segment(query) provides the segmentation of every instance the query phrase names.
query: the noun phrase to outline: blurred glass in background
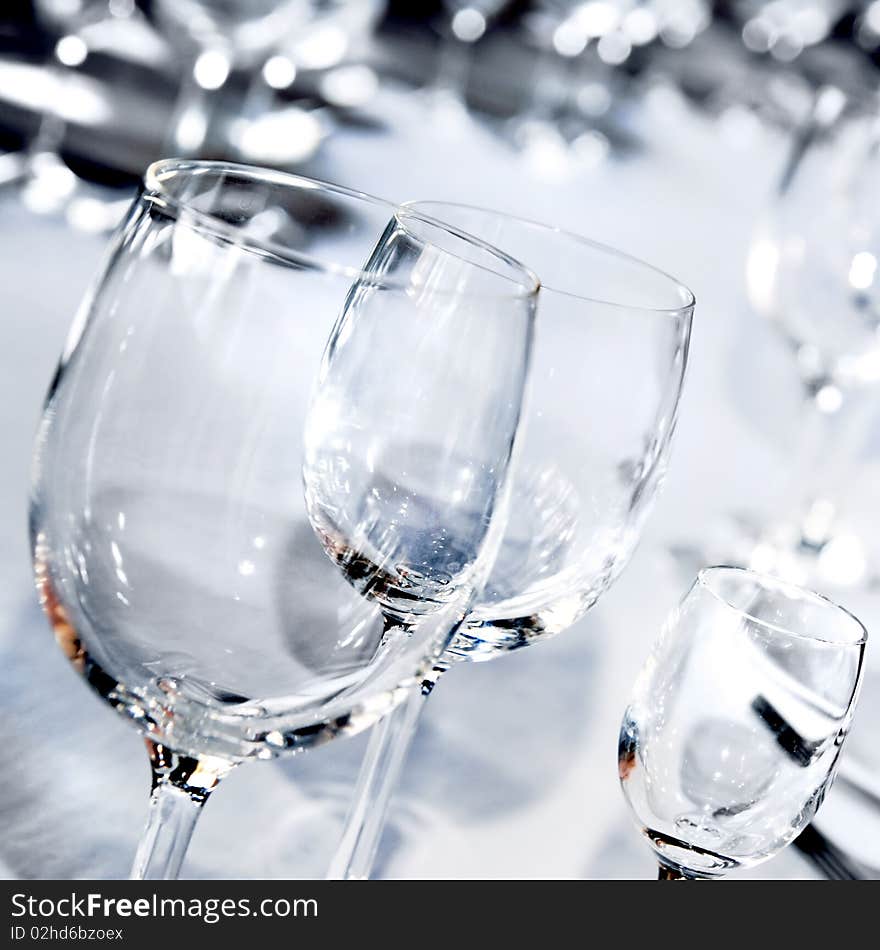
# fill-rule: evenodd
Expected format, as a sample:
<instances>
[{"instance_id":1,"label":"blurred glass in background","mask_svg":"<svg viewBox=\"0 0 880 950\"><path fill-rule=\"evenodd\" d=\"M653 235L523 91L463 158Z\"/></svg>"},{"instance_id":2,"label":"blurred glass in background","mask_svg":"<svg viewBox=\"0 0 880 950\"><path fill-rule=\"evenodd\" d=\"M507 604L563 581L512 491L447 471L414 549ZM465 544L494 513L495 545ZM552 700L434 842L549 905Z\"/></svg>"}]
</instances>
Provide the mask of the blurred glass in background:
<instances>
[{"instance_id":1,"label":"blurred glass in background","mask_svg":"<svg viewBox=\"0 0 880 950\"><path fill-rule=\"evenodd\" d=\"M458 0L249 0L12 0L0 14L0 182L19 186L34 211L66 213L73 227L100 230L113 225L117 209L87 185L130 187L148 162L169 154L230 159L293 169L310 160L338 126L368 115L383 85L427 90L435 119L452 134L473 119L505 139L540 171L562 173L567 167L589 168L640 146L632 105L654 99L671 120L675 101L683 97L704 111L727 116L743 135L750 115L793 129L809 115L817 92L830 85L847 95L871 85L880 56L880 3L812 0L710 2L706 0Z\"/></svg>"}]
</instances>

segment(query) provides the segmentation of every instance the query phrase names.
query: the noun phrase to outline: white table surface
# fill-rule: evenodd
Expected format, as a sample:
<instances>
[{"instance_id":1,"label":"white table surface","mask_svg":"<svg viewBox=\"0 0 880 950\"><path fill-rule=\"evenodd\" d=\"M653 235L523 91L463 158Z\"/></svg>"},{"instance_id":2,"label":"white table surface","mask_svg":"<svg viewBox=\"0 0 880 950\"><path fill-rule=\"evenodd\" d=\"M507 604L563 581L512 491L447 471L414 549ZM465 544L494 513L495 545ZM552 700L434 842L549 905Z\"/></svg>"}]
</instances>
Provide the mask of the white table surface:
<instances>
[{"instance_id":1,"label":"white table surface","mask_svg":"<svg viewBox=\"0 0 880 950\"><path fill-rule=\"evenodd\" d=\"M398 200L429 197L479 203L546 220L629 250L673 273L694 288L698 301L689 379L669 478L639 550L619 582L575 628L538 648L455 672L438 687L422 723L380 852L377 874L400 878L646 878L654 876L654 860L629 819L616 776L616 745L620 718L632 682L662 619L690 582L665 553L670 541L699 538L713 519L734 508L771 510L782 489L798 398L796 375L775 335L749 309L744 295L743 264L749 233L779 170L785 144L777 134L749 123L703 119L658 97L637 116L648 146L643 154L590 169L537 169L487 130L469 126L454 132L428 120L416 98L386 91L374 105L376 116L395 116L389 130L348 130L328 139L311 173ZM30 444L44 392L73 313L102 253L105 239L71 232L60 220L28 213L12 192L0 200L0 593L0 875L41 878L125 877L144 818L148 785L147 759L135 731L94 696L68 668L37 606L29 565L26 522ZM248 764L231 775L208 804L185 865L184 877L321 877L338 835L366 737L361 735L285 762ZM816 874L791 848L770 863L736 877L808 878ZM880 862L880 832L871 846ZM729 133L752 129L744 141Z\"/></svg>"}]
</instances>

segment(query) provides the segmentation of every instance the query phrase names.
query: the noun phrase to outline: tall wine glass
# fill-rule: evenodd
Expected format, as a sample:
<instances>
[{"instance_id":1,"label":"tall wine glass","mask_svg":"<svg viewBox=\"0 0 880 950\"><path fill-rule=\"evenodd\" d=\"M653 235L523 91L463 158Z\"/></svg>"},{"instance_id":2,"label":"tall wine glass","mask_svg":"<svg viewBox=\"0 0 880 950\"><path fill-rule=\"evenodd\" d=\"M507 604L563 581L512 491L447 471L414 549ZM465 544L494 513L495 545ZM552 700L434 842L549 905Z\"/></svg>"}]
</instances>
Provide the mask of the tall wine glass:
<instances>
[{"instance_id":1,"label":"tall wine glass","mask_svg":"<svg viewBox=\"0 0 880 950\"><path fill-rule=\"evenodd\" d=\"M865 439L869 415L877 411L877 385L880 380L880 129L876 108L846 101L838 90L825 90L817 99L812 119L796 139L771 209L758 226L750 249L747 272L750 301L761 314L774 322L789 345L803 385L804 411L798 429L792 484L780 517L771 524L744 530L738 559L747 566L780 574L799 584L866 586L879 575L866 521L871 505L852 511L852 475Z\"/></svg>"},{"instance_id":2,"label":"tall wine glass","mask_svg":"<svg viewBox=\"0 0 880 950\"><path fill-rule=\"evenodd\" d=\"M481 586L501 538L508 471L527 373L537 281L500 252L411 211L328 184L244 166L171 160L154 164L76 321L47 401L36 444L31 514L36 579L58 643L90 685L145 735L154 774L149 820L134 865L135 878L175 878L201 807L217 783L239 762L297 752L374 724L427 675Z\"/></svg>"},{"instance_id":3,"label":"tall wine glass","mask_svg":"<svg viewBox=\"0 0 880 950\"><path fill-rule=\"evenodd\" d=\"M368 878L388 804L425 699L440 676L458 663L491 659L549 637L574 624L615 580L631 555L665 471L686 365L694 303L693 295L676 280L639 261L575 235L492 211L439 202L418 202L410 206L466 230L524 260L542 280L525 430L513 483L511 510L500 552L487 585L457 635L419 692L373 730L342 839L330 867L330 877Z\"/></svg>"},{"instance_id":4,"label":"tall wine glass","mask_svg":"<svg viewBox=\"0 0 880 950\"><path fill-rule=\"evenodd\" d=\"M703 570L667 622L644 667L622 722L619 745L619 773L624 794L642 831L657 854L661 879L715 878L737 868L753 866L772 857L795 838L812 819L830 786L859 692L867 632L852 614L821 596L778 579L738 568L716 567Z\"/></svg>"}]
</instances>

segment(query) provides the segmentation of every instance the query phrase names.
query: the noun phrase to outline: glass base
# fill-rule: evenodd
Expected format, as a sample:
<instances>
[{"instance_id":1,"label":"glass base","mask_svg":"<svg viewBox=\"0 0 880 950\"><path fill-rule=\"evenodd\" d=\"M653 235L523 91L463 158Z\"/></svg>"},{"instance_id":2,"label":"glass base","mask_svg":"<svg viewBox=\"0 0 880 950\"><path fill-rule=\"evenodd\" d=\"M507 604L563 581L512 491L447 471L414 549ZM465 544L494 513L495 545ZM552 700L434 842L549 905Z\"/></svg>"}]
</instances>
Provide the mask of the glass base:
<instances>
[{"instance_id":1,"label":"glass base","mask_svg":"<svg viewBox=\"0 0 880 950\"><path fill-rule=\"evenodd\" d=\"M880 576L864 541L846 524L836 521L817 502L800 523L778 523L768 526L747 515L733 515L710 527L704 541L695 544L679 543L669 549L673 558L691 577L696 570L711 564L737 566L775 575L798 585L820 590L830 587L854 590L866 590L880 587Z\"/></svg>"}]
</instances>

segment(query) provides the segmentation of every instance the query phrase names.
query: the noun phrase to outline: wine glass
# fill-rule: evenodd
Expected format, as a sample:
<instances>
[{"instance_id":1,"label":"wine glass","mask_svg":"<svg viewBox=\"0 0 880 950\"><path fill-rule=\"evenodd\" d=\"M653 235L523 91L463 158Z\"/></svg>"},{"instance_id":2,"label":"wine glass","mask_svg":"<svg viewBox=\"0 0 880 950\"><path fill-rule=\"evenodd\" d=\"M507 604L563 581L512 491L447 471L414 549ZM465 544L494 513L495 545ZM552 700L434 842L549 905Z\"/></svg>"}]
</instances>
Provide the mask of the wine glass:
<instances>
[{"instance_id":1,"label":"wine glass","mask_svg":"<svg viewBox=\"0 0 880 950\"><path fill-rule=\"evenodd\" d=\"M150 817L133 867L135 878L175 878L201 807L219 781L239 762L297 752L374 724L426 676L483 583L503 530L507 479L528 367L537 281L510 257L416 212L324 183L246 166L167 159L152 166L93 288L79 312L48 397L36 442L31 515L36 580L59 646L92 687L145 735L154 773Z\"/></svg>"},{"instance_id":2,"label":"wine glass","mask_svg":"<svg viewBox=\"0 0 880 950\"><path fill-rule=\"evenodd\" d=\"M157 28L180 53L183 74L164 154L194 156L203 154L211 137L211 127L218 112L216 103L234 67L253 68L308 18L312 0L152 0L150 16ZM256 84L246 98L255 99ZM248 112L256 104L246 104Z\"/></svg>"},{"instance_id":3,"label":"wine glass","mask_svg":"<svg viewBox=\"0 0 880 950\"><path fill-rule=\"evenodd\" d=\"M715 567L703 570L667 622L642 671L622 722L619 745L619 772L623 792L642 831L657 854L660 880L713 879L739 867L750 867L767 860L793 840L812 819L830 786L859 692L867 633L855 616L821 596L776 578L739 568Z\"/></svg>"},{"instance_id":4,"label":"wine glass","mask_svg":"<svg viewBox=\"0 0 880 950\"><path fill-rule=\"evenodd\" d=\"M880 230L880 190L878 186L880 131L875 110L846 100L838 90L826 90L818 96L812 118L795 141L772 209L757 227L748 256L747 281L750 300L759 313L773 322L789 346L803 386L804 413L798 429L792 480L781 515L768 525L743 525L742 537L734 541L736 558L746 566L783 575L797 584L867 586L878 576L866 523L870 502L859 510L854 473L871 415L876 412L876 385L880 379Z\"/></svg>"},{"instance_id":5,"label":"wine glass","mask_svg":"<svg viewBox=\"0 0 880 950\"><path fill-rule=\"evenodd\" d=\"M39 214L53 214L64 210L69 226L96 231L111 231L116 227L130 200L129 191L121 202L118 196L89 184L70 168L61 154L71 112L58 104L67 95L72 103L94 102L95 93L82 78L74 75L90 56L89 32L113 19L124 21L135 17L135 1L112 0L33 0L34 16L54 42L42 65L45 91L34 133L26 147L14 156L14 173L3 181L19 185L24 203L30 211Z\"/></svg>"},{"instance_id":6,"label":"wine glass","mask_svg":"<svg viewBox=\"0 0 880 950\"><path fill-rule=\"evenodd\" d=\"M284 166L299 164L315 152L323 135L322 125L309 110L293 103L277 108L276 94L294 84L298 69L321 70L337 65L348 53L359 37L370 32L381 13L385 0L154 0L149 8L150 19L180 55L182 79L165 148L166 154L195 156L213 153L219 145L223 158L231 154L245 161ZM241 92L230 92L229 76L234 69L245 70L250 74Z\"/></svg>"},{"instance_id":7,"label":"wine glass","mask_svg":"<svg viewBox=\"0 0 880 950\"><path fill-rule=\"evenodd\" d=\"M195 50L218 50L227 52L230 59L246 64L253 64L282 39L293 24L305 17L312 0L154 0L153 14L163 33L191 46Z\"/></svg>"},{"instance_id":8,"label":"wine glass","mask_svg":"<svg viewBox=\"0 0 880 950\"><path fill-rule=\"evenodd\" d=\"M492 574L463 626L417 694L373 730L339 848L331 861L329 877L368 878L389 800L425 699L441 674L461 662L487 660L542 640L573 625L614 581L630 558L665 471L687 360L694 300L689 290L669 276L619 252L558 229L487 210L440 202L417 202L409 206L472 233L527 262L542 278L525 429L513 482L510 517Z\"/></svg>"}]
</instances>

